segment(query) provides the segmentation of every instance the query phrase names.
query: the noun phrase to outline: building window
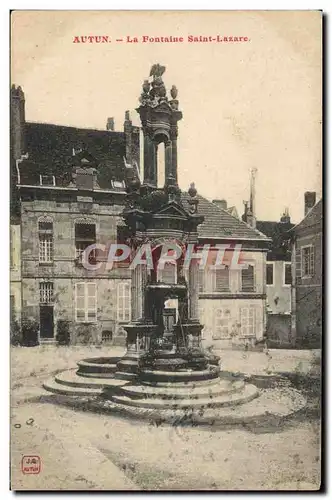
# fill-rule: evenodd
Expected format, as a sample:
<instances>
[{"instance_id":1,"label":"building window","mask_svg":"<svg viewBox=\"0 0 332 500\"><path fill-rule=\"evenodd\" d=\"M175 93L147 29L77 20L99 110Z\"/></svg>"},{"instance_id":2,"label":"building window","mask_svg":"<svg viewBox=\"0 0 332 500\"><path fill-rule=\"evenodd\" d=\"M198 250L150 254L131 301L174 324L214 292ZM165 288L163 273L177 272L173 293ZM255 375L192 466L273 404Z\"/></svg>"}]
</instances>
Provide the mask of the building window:
<instances>
[{"instance_id":1,"label":"building window","mask_svg":"<svg viewBox=\"0 0 332 500\"><path fill-rule=\"evenodd\" d=\"M269 287L270 286L274 285L274 263L267 263L266 266L266 283Z\"/></svg>"},{"instance_id":2,"label":"building window","mask_svg":"<svg viewBox=\"0 0 332 500\"><path fill-rule=\"evenodd\" d=\"M55 186L55 176L53 175L40 175L40 185L43 186Z\"/></svg>"},{"instance_id":3,"label":"building window","mask_svg":"<svg viewBox=\"0 0 332 500\"><path fill-rule=\"evenodd\" d=\"M108 330L103 330L102 333L102 343L108 344L106 343L111 343L112 341L113 336L112 331Z\"/></svg>"},{"instance_id":4,"label":"building window","mask_svg":"<svg viewBox=\"0 0 332 500\"><path fill-rule=\"evenodd\" d=\"M86 248L91 245L96 243L96 227L95 223L77 222L75 224L75 257L79 258ZM96 248L89 253L89 261L95 260L96 256Z\"/></svg>"},{"instance_id":5,"label":"building window","mask_svg":"<svg viewBox=\"0 0 332 500\"><path fill-rule=\"evenodd\" d=\"M232 326L230 325L231 315L230 310L225 308L215 309L214 326L213 338L214 340L225 338L229 338L231 330L230 327Z\"/></svg>"},{"instance_id":6,"label":"building window","mask_svg":"<svg viewBox=\"0 0 332 500\"><path fill-rule=\"evenodd\" d=\"M312 245L308 245L310 246L305 246L301 248L301 252L302 272L302 277L312 277L314 273L314 249Z\"/></svg>"},{"instance_id":7,"label":"building window","mask_svg":"<svg viewBox=\"0 0 332 500\"><path fill-rule=\"evenodd\" d=\"M76 283L75 288L75 316L77 322L96 322L97 318L97 305L96 288L96 284L92 282L85 282L83 283Z\"/></svg>"},{"instance_id":8,"label":"building window","mask_svg":"<svg viewBox=\"0 0 332 500\"><path fill-rule=\"evenodd\" d=\"M15 299L14 295L10 295L10 322L12 323L15 319Z\"/></svg>"},{"instance_id":9,"label":"building window","mask_svg":"<svg viewBox=\"0 0 332 500\"><path fill-rule=\"evenodd\" d=\"M53 302L53 283L51 282L42 282L39 284L40 298L40 303L43 304L52 304Z\"/></svg>"},{"instance_id":10,"label":"building window","mask_svg":"<svg viewBox=\"0 0 332 500\"><path fill-rule=\"evenodd\" d=\"M230 277L229 268L227 267L223 269L216 269L214 272L214 284L213 291L216 292L225 292L229 291L230 287Z\"/></svg>"},{"instance_id":11,"label":"building window","mask_svg":"<svg viewBox=\"0 0 332 500\"><path fill-rule=\"evenodd\" d=\"M117 313L117 317L119 322L125 322L130 321L131 305L131 296L130 283L126 282L120 282L118 285L118 290Z\"/></svg>"},{"instance_id":12,"label":"building window","mask_svg":"<svg viewBox=\"0 0 332 500\"><path fill-rule=\"evenodd\" d=\"M241 274L241 291L246 292L251 292L255 290L255 281L254 270L254 266L250 265L249 264L247 269L242 269Z\"/></svg>"},{"instance_id":13,"label":"building window","mask_svg":"<svg viewBox=\"0 0 332 500\"><path fill-rule=\"evenodd\" d=\"M125 188L125 183L124 181L112 180L111 183L113 188L115 189L119 189L124 190Z\"/></svg>"},{"instance_id":14,"label":"building window","mask_svg":"<svg viewBox=\"0 0 332 500\"><path fill-rule=\"evenodd\" d=\"M165 262L164 269L157 269L157 281L167 284L176 284L177 282L177 268L176 264L173 264L169 262Z\"/></svg>"},{"instance_id":15,"label":"building window","mask_svg":"<svg viewBox=\"0 0 332 500\"><path fill-rule=\"evenodd\" d=\"M11 225L10 228L10 269L13 269L14 267L14 254L15 250L13 242L14 242L13 233L13 229Z\"/></svg>"},{"instance_id":16,"label":"building window","mask_svg":"<svg viewBox=\"0 0 332 500\"><path fill-rule=\"evenodd\" d=\"M292 268L291 263L284 263L284 285L291 285L292 283Z\"/></svg>"},{"instance_id":17,"label":"building window","mask_svg":"<svg viewBox=\"0 0 332 500\"><path fill-rule=\"evenodd\" d=\"M240 309L241 335L245 337L248 336L254 336L255 334L255 310L256 309L252 308L245 307Z\"/></svg>"},{"instance_id":18,"label":"building window","mask_svg":"<svg viewBox=\"0 0 332 500\"><path fill-rule=\"evenodd\" d=\"M39 243L39 263L53 263L53 220L48 217L44 217L39 219L38 223Z\"/></svg>"},{"instance_id":19,"label":"building window","mask_svg":"<svg viewBox=\"0 0 332 500\"><path fill-rule=\"evenodd\" d=\"M199 269L198 274L199 272L199 292L202 293L203 293L205 288L204 285L204 276L205 274L204 269Z\"/></svg>"}]
</instances>

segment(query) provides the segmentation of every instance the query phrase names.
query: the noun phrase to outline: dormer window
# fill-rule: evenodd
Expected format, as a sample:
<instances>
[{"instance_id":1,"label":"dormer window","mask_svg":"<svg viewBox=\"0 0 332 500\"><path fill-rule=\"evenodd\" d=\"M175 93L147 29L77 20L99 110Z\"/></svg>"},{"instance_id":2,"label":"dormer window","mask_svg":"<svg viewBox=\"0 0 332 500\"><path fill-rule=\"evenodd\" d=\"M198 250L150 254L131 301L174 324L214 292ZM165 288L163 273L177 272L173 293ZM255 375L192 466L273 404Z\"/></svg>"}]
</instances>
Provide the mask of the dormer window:
<instances>
[{"instance_id":1,"label":"dormer window","mask_svg":"<svg viewBox=\"0 0 332 500\"><path fill-rule=\"evenodd\" d=\"M40 175L40 185L43 186L55 186L55 176L53 175Z\"/></svg>"},{"instance_id":2,"label":"dormer window","mask_svg":"<svg viewBox=\"0 0 332 500\"><path fill-rule=\"evenodd\" d=\"M91 169L85 170L80 168L76 170L76 185L78 189L87 190L93 190L93 173L89 170Z\"/></svg>"}]
</instances>

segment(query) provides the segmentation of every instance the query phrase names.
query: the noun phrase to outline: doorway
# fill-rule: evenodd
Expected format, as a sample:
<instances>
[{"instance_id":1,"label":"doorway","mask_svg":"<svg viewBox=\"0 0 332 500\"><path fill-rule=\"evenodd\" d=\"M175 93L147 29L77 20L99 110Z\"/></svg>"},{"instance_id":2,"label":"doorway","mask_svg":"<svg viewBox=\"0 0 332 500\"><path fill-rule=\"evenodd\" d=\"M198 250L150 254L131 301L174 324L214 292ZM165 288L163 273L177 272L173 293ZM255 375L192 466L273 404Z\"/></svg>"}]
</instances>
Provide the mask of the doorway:
<instances>
[{"instance_id":1,"label":"doorway","mask_svg":"<svg viewBox=\"0 0 332 500\"><path fill-rule=\"evenodd\" d=\"M53 305L40 305L40 339L53 339L54 337L54 310Z\"/></svg>"}]
</instances>

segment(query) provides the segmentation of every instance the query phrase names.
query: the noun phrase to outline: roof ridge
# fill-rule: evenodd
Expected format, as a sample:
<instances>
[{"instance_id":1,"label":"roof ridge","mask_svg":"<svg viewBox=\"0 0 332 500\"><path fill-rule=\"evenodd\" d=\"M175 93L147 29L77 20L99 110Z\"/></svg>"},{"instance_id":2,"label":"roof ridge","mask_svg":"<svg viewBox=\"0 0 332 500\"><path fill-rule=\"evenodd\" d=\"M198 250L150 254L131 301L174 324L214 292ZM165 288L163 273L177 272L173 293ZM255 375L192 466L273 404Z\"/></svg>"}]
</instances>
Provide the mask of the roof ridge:
<instances>
[{"instance_id":1,"label":"roof ridge","mask_svg":"<svg viewBox=\"0 0 332 500\"><path fill-rule=\"evenodd\" d=\"M240 225L243 225L251 231L257 235L257 233L265 239L267 240L271 239L269 237L262 233L257 229L252 227L240 219L228 212L228 211L221 208L203 196L199 194L198 193L198 197L200 197L206 201L213 206L216 210L221 212L228 216L233 218L237 223L240 223Z\"/></svg>"},{"instance_id":2,"label":"roof ridge","mask_svg":"<svg viewBox=\"0 0 332 500\"><path fill-rule=\"evenodd\" d=\"M319 201L312 207L311 207L307 213L301 221L295 225L294 226L292 229L295 229L302 224L313 211L322 201L322 196Z\"/></svg>"},{"instance_id":3,"label":"roof ridge","mask_svg":"<svg viewBox=\"0 0 332 500\"><path fill-rule=\"evenodd\" d=\"M84 127L72 125L68 125L52 123L47 122L35 121L30 120L25 122L26 124L39 125L46 125L56 127L66 128L69 129L69 128L77 130L87 130L99 132L104 132L105 134L120 133L125 133L122 131L118 131L102 129L91 127Z\"/></svg>"}]
</instances>

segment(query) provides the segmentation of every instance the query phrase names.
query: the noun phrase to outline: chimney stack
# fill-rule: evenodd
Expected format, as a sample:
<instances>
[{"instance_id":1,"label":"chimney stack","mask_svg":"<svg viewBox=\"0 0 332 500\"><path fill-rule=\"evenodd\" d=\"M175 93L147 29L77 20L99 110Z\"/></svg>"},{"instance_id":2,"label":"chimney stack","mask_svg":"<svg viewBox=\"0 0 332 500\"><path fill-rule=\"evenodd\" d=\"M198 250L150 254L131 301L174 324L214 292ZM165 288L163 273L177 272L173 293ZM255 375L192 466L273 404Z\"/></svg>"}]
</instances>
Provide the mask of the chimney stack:
<instances>
[{"instance_id":1,"label":"chimney stack","mask_svg":"<svg viewBox=\"0 0 332 500\"><path fill-rule=\"evenodd\" d=\"M291 221L289 213L289 211L288 207L286 207L283 213L283 214L280 219L280 222L284 223L288 223L288 225Z\"/></svg>"},{"instance_id":2,"label":"chimney stack","mask_svg":"<svg viewBox=\"0 0 332 500\"><path fill-rule=\"evenodd\" d=\"M115 127L114 121L114 117L109 117L107 120L106 129L109 131L114 131L114 125Z\"/></svg>"},{"instance_id":3,"label":"chimney stack","mask_svg":"<svg viewBox=\"0 0 332 500\"><path fill-rule=\"evenodd\" d=\"M306 216L309 211L316 203L316 192L305 192L304 197L305 211L304 215Z\"/></svg>"},{"instance_id":4,"label":"chimney stack","mask_svg":"<svg viewBox=\"0 0 332 500\"><path fill-rule=\"evenodd\" d=\"M247 215L247 222L252 228L256 228L256 195L255 182L257 170L256 168L252 168L250 172L250 198L249 207Z\"/></svg>"},{"instance_id":5,"label":"chimney stack","mask_svg":"<svg viewBox=\"0 0 332 500\"><path fill-rule=\"evenodd\" d=\"M212 204L213 203L221 209L226 210L227 210L227 201L223 199L222 200L214 199L216 200L212 200Z\"/></svg>"},{"instance_id":6,"label":"chimney stack","mask_svg":"<svg viewBox=\"0 0 332 500\"><path fill-rule=\"evenodd\" d=\"M16 88L14 84L12 86L10 94L11 99L10 106L11 124L11 154L13 159L19 159L25 152L25 135L24 131L25 121L25 98L23 90L20 86Z\"/></svg>"}]
</instances>

